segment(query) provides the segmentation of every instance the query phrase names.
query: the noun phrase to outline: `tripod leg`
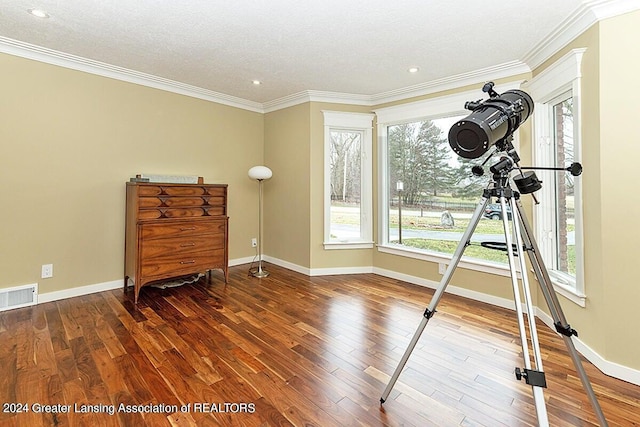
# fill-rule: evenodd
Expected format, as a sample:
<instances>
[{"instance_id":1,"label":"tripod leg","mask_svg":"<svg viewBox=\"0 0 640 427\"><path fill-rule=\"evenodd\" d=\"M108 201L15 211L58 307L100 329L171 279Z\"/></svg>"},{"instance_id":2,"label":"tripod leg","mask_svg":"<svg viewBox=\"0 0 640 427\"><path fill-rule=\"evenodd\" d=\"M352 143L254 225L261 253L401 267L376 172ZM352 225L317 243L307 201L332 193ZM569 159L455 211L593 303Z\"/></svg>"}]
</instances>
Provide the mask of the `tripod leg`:
<instances>
[{"instance_id":1,"label":"tripod leg","mask_svg":"<svg viewBox=\"0 0 640 427\"><path fill-rule=\"evenodd\" d=\"M384 391L380 400L381 404L386 401L398 378L428 322L435 312L438 304L461 258L464 251L468 245L471 237L480 219L489 199L488 197L483 197L477 206L466 230L452 257L452 260L444 274L438 287L435 292L429 305L425 311L423 319L419 325Z\"/></svg>"},{"instance_id":2,"label":"tripod leg","mask_svg":"<svg viewBox=\"0 0 640 427\"><path fill-rule=\"evenodd\" d=\"M546 384L542 370L540 353L530 292L527 279L522 250L522 244L518 221L518 214L513 203L513 198L509 198L511 206L513 231L516 242L515 246L522 273L522 281L532 346L536 363L536 371L532 368L527 335L521 301L515 258L513 252L512 236L509 230L509 224L506 198L503 194L500 199L505 237L513 290L524 364L524 371L522 375L516 367L516 375L519 379L521 375L525 377L527 384L531 385L535 404L538 422L540 426L549 426L543 391Z\"/></svg>"},{"instance_id":3,"label":"tripod leg","mask_svg":"<svg viewBox=\"0 0 640 427\"><path fill-rule=\"evenodd\" d=\"M572 334L577 336L577 332L571 328L566 319L554 289L548 272L541 257L539 249L533 235L529 224L520 201L516 201L516 205L524 231L523 237L533 269L552 316L557 332L561 334L579 377L601 426L609 426L593 390L579 355L572 340Z\"/></svg>"}]
</instances>

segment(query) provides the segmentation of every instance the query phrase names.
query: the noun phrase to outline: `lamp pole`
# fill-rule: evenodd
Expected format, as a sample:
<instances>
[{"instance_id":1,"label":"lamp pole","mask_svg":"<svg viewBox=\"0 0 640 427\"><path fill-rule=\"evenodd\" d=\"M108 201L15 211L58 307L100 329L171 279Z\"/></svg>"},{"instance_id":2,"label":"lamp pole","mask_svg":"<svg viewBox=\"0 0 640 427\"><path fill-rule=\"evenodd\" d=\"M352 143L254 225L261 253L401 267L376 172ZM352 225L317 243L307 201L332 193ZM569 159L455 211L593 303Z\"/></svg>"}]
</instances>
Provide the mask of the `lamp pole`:
<instances>
[{"instance_id":1,"label":"lamp pole","mask_svg":"<svg viewBox=\"0 0 640 427\"><path fill-rule=\"evenodd\" d=\"M403 183L402 181L398 181L396 185L396 187L398 195L398 240L399 244L402 244L402 201Z\"/></svg>"},{"instance_id":2,"label":"lamp pole","mask_svg":"<svg viewBox=\"0 0 640 427\"><path fill-rule=\"evenodd\" d=\"M263 251L262 247L262 232L263 234L262 226L263 218L262 220L263 212L263 183L264 179L258 179L259 185L259 221L258 244L259 260L258 271L252 275L259 278L266 277L270 274L265 270L263 270L262 265L262 255Z\"/></svg>"},{"instance_id":3,"label":"lamp pole","mask_svg":"<svg viewBox=\"0 0 640 427\"><path fill-rule=\"evenodd\" d=\"M272 178L272 172L267 166L255 166L249 170L248 174L250 178L258 181L259 187L259 202L258 247L258 255L259 259L257 271L249 271L252 276L260 278L266 277L270 274L262 268L262 260L263 246L262 242L263 236L263 181Z\"/></svg>"}]
</instances>

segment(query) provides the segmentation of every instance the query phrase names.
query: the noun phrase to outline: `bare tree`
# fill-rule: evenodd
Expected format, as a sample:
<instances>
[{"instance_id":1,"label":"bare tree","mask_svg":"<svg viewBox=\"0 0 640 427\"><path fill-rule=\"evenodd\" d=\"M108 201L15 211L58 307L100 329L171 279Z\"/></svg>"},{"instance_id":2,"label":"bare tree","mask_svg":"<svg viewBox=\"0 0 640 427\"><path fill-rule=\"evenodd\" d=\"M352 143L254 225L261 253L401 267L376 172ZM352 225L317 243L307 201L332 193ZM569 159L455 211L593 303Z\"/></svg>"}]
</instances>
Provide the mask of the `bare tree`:
<instances>
[{"instance_id":1,"label":"bare tree","mask_svg":"<svg viewBox=\"0 0 640 427\"><path fill-rule=\"evenodd\" d=\"M331 138L330 161L330 173L331 199L346 202L359 202L360 198L361 154L361 133L349 131L331 131Z\"/></svg>"}]
</instances>

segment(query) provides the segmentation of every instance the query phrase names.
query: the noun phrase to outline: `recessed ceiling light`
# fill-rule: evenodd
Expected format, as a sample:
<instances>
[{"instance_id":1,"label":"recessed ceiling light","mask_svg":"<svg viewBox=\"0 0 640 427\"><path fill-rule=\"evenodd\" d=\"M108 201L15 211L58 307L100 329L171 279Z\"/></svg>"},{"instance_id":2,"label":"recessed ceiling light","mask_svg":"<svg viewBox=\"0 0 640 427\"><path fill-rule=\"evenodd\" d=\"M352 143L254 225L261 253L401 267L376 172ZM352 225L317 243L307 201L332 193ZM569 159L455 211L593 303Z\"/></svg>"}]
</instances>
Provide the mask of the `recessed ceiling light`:
<instances>
[{"instance_id":1,"label":"recessed ceiling light","mask_svg":"<svg viewBox=\"0 0 640 427\"><path fill-rule=\"evenodd\" d=\"M407 70L410 73L417 73L419 70L419 68L417 67L412 67Z\"/></svg>"},{"instance_id":2,"label":"recessed ceiling light","mask_svg":"<svg viewBox=\"0 0 640 427\"><path fill-rule=\"evenodd\" d=\"M258 86L256 85L261 85L262 83L262 82L258 80L254 80L253 79L252 84Z\"/></svg>"},{"instance_id":3,"label":"recessed ceiling light","mask_svg":"<svg viewBox=\"0 0 640 427\"><path fill-rule=\"evenodd\" d=\"M28 9L28 12L34 16L45 19L50 17L50 15L46 12L44 10L32 8L33 9Z\"/></svg>"}]
</instances>

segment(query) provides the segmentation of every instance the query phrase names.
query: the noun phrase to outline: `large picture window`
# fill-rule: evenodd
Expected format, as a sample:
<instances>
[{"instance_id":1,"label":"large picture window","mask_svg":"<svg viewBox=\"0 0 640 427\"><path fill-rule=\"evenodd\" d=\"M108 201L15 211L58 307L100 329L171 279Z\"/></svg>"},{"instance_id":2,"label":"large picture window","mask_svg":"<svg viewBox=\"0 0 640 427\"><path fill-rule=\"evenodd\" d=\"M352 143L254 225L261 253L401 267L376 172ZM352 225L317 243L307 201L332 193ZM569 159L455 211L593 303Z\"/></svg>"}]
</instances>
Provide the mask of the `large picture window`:
<instances>
[{"instance_id":1,"label":"large picture window","mask_svg":"<svg viewBox=\"0 0 640 427\"><path fill-rule=\"evenodd\" d=\"M339 249L372 247L372 166L371 162L372 140L372 125L373 115L353 113L324 111L325 137L325 227L324 245L326 249Z\"/></svg>"},{"instance_id":2,"label":"large picture window","mask_svg":"<svg viewBox=\"0 0 640 427\"><path fill-rule=\"evenodd\" d=\"M377 110L378 120L380 169L380 247L382 251L446 262L456 249L466 229L488 183L489 176L476 177L471 174L471 167L481 162L477 159L469 160L457 156L450 147L448 141L449 128L456 122L470 113L463 108L466 101L478 98L478 92L468 92L462 94ZM503 270L507 261L507 253L480 246L481 241L504 242L504 233L500 210L493 204L489 204L477 226L471 240L471 244L465 249L464 258L479 268L483 265Z\"/></svg>"}]
</instances>

